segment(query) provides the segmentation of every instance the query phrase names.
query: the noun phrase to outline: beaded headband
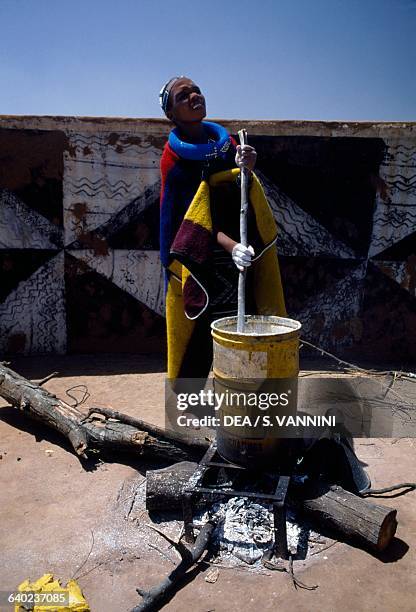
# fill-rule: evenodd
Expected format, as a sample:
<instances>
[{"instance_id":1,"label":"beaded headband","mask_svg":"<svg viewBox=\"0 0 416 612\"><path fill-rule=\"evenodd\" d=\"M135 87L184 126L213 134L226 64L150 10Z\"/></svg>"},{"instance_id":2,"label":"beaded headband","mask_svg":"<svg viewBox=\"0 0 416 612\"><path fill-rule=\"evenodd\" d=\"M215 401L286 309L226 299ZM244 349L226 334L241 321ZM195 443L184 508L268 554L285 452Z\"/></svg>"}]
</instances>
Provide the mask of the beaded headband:
<instances>
[{"instance_id":1,"label":"beaded headband","mask_svg":"<svg viewBox=\"0 0 416 612\"><path fill-rule=\"evenodd\" d=\"M159 94L159 102L162 109L166 114L166 110L167 111L170 92L173 85L178 79L183 78L182 76L176 76L168 80L161 90Z\"/></svg>"}]
</instances>

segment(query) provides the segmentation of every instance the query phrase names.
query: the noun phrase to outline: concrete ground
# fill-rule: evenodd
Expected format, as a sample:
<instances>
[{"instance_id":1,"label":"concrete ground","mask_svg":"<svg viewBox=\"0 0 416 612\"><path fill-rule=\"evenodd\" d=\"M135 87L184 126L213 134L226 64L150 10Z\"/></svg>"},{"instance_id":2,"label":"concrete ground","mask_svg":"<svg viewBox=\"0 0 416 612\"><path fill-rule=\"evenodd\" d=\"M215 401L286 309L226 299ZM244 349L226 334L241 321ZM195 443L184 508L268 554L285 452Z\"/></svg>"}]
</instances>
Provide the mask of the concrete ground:
<instances>
[{"instance_id":1,"label":"concrete ground","mask_svg":"<svg viewBox=\"0 0 416 612\"><path fill-rule=\"evenodd\" d=\"M48 571L65 583L70 577L76 577L93 612L125 612L141 601L134 588L149 587L160 581L173 567L176 557L163 538L146 526L149 519L144 510L136 507L134 517L130 512L129 498L133 487L141 481L148 465L122 456L82 465L65 440L41 424L30 421L0 399L0 509L1 549L0 590L12 590L26 578L36 579ZM398 509L399 524L396 537L387 552L377 556L343 543L336 544L305 562L295 562L295 572L304 583L320 585L315 591L295 590L287 574L278 572L255 573L245 570L219 568L218 580L213 584L206 581L207 570L203 571L164 607L171 611L215 612L253 611L278 609L284 612L322 612L345 611L409 612L415 610L416 585L415 568L416 526L415 492L401 497L373 501ZM69 401L66 391L75 385L86 385L90 395L82 409L92 406L108 406L159 425L164 422L164 364L157 356L79 356L16 358L10 367L28 378L41 379L56 369L61 373L44 385L48 390ZM416 450L415 439L360 439L356 443L357 454L366 463L374 487L382 487L399 482L415 480ZM79 400L82 396L82 388L71 391Z\"/></svg>"}]
</instances>

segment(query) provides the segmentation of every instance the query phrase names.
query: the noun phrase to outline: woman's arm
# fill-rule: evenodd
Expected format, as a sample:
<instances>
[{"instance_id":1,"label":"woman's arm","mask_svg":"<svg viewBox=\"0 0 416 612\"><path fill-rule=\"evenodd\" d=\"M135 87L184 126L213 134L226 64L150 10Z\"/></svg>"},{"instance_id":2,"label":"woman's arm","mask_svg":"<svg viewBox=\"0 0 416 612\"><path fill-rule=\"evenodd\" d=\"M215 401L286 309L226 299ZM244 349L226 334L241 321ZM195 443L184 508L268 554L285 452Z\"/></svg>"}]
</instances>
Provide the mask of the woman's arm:
<instances>
[{"instance_id":1,"label":"woman's arm","mask_svg":"<svg viewBox=\"0 0 416 612\"><path fill-rule=\"evenodd\" d=\"M237 268L242 271L247 267L251 266L251 260L254 255L254 249L250 246L244 246L232 239L227 235L222 232L217 232L217 240L218 244L224 248L231 255L234 262Z\"/></svg>"},{"instance_id":2,"label":"woman's arm","mask_svg":"<svg viewBox=\"0 0 416 612\"><path fill-rule=\"evenodd\" d=\"M218 230L217 235L217 243L222 247L229 253L232 254L233 248L236 246L237 242L224 233Z\"/></svg>"}]
</instances>

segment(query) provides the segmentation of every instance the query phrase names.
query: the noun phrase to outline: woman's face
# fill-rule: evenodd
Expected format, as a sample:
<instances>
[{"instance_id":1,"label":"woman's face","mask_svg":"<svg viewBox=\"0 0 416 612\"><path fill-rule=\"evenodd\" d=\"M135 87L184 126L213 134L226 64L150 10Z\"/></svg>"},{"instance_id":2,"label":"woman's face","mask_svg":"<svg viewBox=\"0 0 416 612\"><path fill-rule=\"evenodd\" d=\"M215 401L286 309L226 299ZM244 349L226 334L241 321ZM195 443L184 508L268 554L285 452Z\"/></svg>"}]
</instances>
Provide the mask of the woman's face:
<instances>
[{"instance_id":1,"label":"woman's face","mask_svg":"<svg viewBox=\"0 0 416 612\"><path fill-rule=\"evenodd\" d=\"M206 115L205 99L197 85L190 79L183 77L175 82L170 91L170 107L166 114L168 118L178 124L200 122Z\"/></svg>"}]
</instances>

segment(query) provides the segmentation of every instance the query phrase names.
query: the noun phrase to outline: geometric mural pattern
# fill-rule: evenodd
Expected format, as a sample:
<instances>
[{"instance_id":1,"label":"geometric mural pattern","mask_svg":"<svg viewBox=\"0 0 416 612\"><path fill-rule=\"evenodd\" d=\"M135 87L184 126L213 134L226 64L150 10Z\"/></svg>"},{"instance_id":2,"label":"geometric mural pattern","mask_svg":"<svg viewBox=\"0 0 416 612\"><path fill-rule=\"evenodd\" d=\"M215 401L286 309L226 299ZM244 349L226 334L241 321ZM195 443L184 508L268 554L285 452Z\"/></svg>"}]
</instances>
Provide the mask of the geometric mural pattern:
<instances>
[{"instance_id":1,"label":"geometric mural pattern","mask_svg":"<svg viewBox=\"0 0 416 612\"><path fill-rule=\"evenodd\" d=\"M345 358L412 364L416 361L416 145L414 140L304 137L300 138L262 139L254 146L265 152L259 161L261 179L279 226L280 233L277 245L281 263L283 282L290 315L302 322L304 338Z\"/></svg>"},{"instance_id":2,"label":"geometric mural pattern","mask_svg":"<svg viewBox=\"0 0 416 612\"><path fill-rule=\"evenodd\" d=\"M136 131L29 130L1 128L0 135L0 349L1 353L130 352L161 352L165 350L164 299L163 280L159 257L159 162L164 140L148 130ZM385 138L250 135L250 142L258 151L257 172L279 226L278 248L288 314L302 322L304 338L343 357L408 363L416 359L416 143L404 132L403 137Z\"/></svg>"}]
</instances>

